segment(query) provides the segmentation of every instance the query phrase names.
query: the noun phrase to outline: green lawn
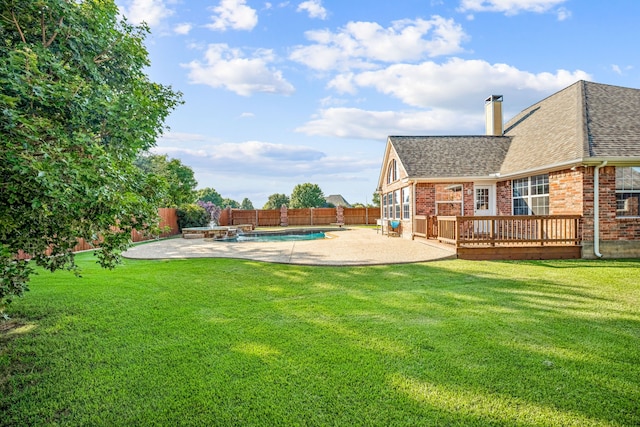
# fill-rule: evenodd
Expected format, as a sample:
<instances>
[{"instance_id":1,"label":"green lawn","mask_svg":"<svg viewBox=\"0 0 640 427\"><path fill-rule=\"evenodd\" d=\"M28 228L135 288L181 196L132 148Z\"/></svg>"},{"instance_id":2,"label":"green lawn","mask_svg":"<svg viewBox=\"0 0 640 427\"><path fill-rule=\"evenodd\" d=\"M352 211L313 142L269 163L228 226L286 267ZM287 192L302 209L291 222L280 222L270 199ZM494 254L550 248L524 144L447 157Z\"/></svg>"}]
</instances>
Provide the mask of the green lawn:
<instances>
[{"instance_id":1,"label":"green lawn","mask_svg":"<svg viewBox=\"0 0 640 427\"><path fill-rule=\"evenodd\" d=\"M9 314L23 326L0 335L0 425L144 426L148 425L243 426L467 426L627 426L640 425L640 261L467 262L456 260L410 265L343 268L293 266L224 259L157 261L131 261L111 272L94 267L92 254L81 254L82 279L68 272L42 273L31 283L31 291L8 307Z\"/></svg>"}]
</instances>

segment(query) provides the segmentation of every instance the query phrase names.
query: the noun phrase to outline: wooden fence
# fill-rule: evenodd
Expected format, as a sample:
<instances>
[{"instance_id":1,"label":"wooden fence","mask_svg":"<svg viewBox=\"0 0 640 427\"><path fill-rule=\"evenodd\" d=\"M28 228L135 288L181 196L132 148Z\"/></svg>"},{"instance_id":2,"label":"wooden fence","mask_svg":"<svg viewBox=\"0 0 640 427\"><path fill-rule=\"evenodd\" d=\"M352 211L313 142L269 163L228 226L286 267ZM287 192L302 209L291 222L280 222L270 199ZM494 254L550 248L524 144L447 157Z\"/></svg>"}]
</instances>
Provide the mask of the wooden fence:
<instances>
[{"instance_id":1,"label":"wooden fence","mask_svg":"<svg viewBox=\"0 0 640 427\"><path fill-rule=\"evenodd\" d=\"M380 216L380 209L376 207L369 208L343 208L343 214L342 221L338 221L338 215L337 208L320 208L286 209L286 218L281 217L283 214L280 209L270 210L245 210L228 208L223 210L218 223L223 226L246 224L251 224L255 227L268 227L279 226L285 223L291 226L328 225L341 222L347 225L374 225Z\"/></svg>"},{"instance_id":2,"label":"wooden fence","mask_svg":"<svg viewBox=\"0 0 640 427\"><path fill-rule=\"evenodd\" d=\"M176 208L158 208L158 214L160 218L159 225L161 229L168 227L167 231L158 236L149 236L135 230L132 230L131 235L131 242L139 242L154 239L158 237L167 237L179 234L177 212ZM93 242L88 242L83 239L79 239L72 252L77 252L94 249L99 246L99 241ZM30 255L21 251L18 255L18 259L28 259L32 257Z\"/></svg>"}]
</instances>

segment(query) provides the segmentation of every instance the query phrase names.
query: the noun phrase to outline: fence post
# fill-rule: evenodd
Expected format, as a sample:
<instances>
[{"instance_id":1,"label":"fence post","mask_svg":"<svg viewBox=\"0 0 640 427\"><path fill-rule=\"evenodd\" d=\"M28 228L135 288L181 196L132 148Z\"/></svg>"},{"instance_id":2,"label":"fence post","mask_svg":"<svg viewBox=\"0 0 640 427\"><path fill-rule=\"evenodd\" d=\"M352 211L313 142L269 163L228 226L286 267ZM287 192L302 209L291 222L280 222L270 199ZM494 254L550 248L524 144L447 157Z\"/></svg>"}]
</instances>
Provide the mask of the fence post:
<instances>
[{"instance_id":1,"label":"fence post","mask_svg":"<svg viewBox=\"0 0 640 427\"><path fill-rule=\"evenodd\" d=\"M344 210L343 206L337 206L336 209L336 223L343 224L341 223L345 223L344 216Z\"/></svg>"}]
</instances>

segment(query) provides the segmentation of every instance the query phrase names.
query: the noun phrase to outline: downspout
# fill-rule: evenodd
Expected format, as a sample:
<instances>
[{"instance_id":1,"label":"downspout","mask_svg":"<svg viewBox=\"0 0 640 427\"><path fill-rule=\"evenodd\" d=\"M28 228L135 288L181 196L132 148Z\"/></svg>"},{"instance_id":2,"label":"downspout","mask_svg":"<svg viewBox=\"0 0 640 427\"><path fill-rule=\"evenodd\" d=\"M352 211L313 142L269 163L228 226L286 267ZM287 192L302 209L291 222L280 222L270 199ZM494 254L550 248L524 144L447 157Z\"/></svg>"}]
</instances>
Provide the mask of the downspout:
<instances>
[{"instance_id":1,"label":"downspout","mask_svg":"<svg viewBox=\"0 0 640 427\"><path fill-rule=\"evenodd\" d=\"M594 255L598 258L602 258L603 255L600 252L600 236L599 205L599 169L607 165L607 161L603 161L603 163L599 165L594 168L594 245L593 247L594 251Z\"/></svg>"},{"instance_id":2,"label":"downspout","mask_svg":"<svg viewBox=\"0 0 640 427\"><path fill-rule=\"evenodd\" d=\"M416 214L417 205L416 200L416 187L417 183L414 181L412 184L412 196L411 194L412 202L412 210L411 214L412 224L412 234L411 239L414 240L415 238L416 218L415 220Z\"/></svg>"}]
</instances>

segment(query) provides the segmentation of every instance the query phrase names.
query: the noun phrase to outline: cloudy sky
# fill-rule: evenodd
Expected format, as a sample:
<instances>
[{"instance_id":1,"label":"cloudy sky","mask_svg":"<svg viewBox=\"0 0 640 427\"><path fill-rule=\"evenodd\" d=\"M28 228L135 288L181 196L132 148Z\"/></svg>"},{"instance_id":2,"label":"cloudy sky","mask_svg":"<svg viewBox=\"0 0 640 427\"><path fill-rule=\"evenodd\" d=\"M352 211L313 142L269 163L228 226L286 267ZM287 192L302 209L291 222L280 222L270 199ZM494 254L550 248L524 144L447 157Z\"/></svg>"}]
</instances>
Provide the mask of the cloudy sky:
<instances>
[{"instance_id":1,"label":"cloudy sky","mask_svg":"<svg viewBox=\"0 0 640 427\"><path fill-rule=\"evenodd\" d=\"M147 22L153 32L147 41L151 62L149 77L184 93L184 103L168 119L169 130L158 142L156 152L177 158L193 169L200 187L213 187L223 196L240 201L247 196L259 209L272 193L290 194L296 183L317 183L326 195L341 194L350 202L370 202L378 180L387 135L460 135L484 133L484 99L490 94L503 94L505 119L580 79L629 87L640 88L640 57L638 53L640 1L634 0L289 0L116 0L121 10L131 23Z\"/></svg>"}]
</instances>

